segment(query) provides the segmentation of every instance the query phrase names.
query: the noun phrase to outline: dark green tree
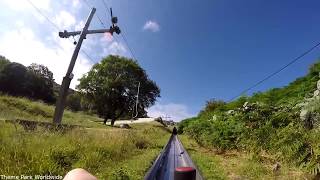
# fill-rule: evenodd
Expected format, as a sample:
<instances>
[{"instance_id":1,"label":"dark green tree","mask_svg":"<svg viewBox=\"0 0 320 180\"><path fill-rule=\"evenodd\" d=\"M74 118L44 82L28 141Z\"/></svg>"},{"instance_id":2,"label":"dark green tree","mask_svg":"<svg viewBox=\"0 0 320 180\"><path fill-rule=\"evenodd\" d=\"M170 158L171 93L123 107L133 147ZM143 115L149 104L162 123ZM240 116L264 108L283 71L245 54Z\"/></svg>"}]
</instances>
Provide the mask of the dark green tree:
<instances>
[{"instance_id":1,"label":"dark green tree","mask_svg":"<svg viewBox=\"0 0 320 180\"><path fill-rule=\"evenodd\" d=\"M212 99L208 101L207 101L205 106L203 110L201 110L199 114L200 116L203 115L210 113L210 112L219 111L225 110L225 106L226 104L225 102L221 100Z\"/></svg>"},{"instance_id":2,"label":"dark green tree","mask_svg":"<svg viewBox=\"0 0 320 180\"><path fill-rule=\"evenodd\" d=\"M127 58L118 56L108 56L99 63L94 65L90 71L80 79L80 83L77 88L86 98L91 101L94 106L93 108L103 118L105 123L109 119L111 119L111 125L113 125L116 119L133 114L137 91L138 82L141 82L139 96L138 117L145 116L145 112L144 109L149 107L155 103L157 97L160 97L160 90L154 81L150 80L145 71L141 68L137 62Z\"/></svg>"},{"instance_id":3,"label":"dark green tree","mask_svg":"<svg viewBox=\"0 0 320 180\"><path fill-rule=\"evenodd\" d=\"M30 95L31 98L37 99L41 99L49 103L53 103L55 100L53 86L54 83L53 74L46 66L38 64L32 63L31 65L27 67L29 74L29 78L28 85L27 85L31 94Z\"/></svg>"},{"instance_id":4,"label":"dark green tree","mask_svg":"<svg viewBox=\"0 0 320 180\"><path fill-rule=\"evenodd\" d=\"M79 93L77 92L73 92L73 93L69 95L67 99L66 106L73 111L78 111L82 110L81 103L81 97Z\"/></svg>"},{"instance_id":5,"label":"dark green tree","mask_svg":"<svg viewBox=\"0 0 320 180\"><path fill-rule=\"evenodd\" d=\"M14 96L27 96L29 92L28 93L28 88L26 83L28 80L28 72L26 67L21 64L12 62L14 63L10 63L6 64L0 72L0 91L7 93Z\"/></svg>"},{"instance_id":6,"label":"dark green tree","mask_svg":"<svg viewBox=\"0 0 320 180\"><path fill-rule=\"evenodd\" d=\"M42 65L33 64L28 67L26 67L21 64L15 62L11 63L7 60L0 57L0 91L14 96L22 96L27 97L33 99L40 99L46 101L44 102L53 103L55 100L53 92L53 85L54 81L52 72L46 67Z\"/></svg>"},{"instance_id":7,"label":"dark green tree","mask_svg":"<svg viewBox=\"0 0 320 180\"><path fill-rule=\"evenodd\" d=\"M4 66L10 63L10 61L3 56L0 55L0 72L4 67Z\"/></svg>"}]
</instances>

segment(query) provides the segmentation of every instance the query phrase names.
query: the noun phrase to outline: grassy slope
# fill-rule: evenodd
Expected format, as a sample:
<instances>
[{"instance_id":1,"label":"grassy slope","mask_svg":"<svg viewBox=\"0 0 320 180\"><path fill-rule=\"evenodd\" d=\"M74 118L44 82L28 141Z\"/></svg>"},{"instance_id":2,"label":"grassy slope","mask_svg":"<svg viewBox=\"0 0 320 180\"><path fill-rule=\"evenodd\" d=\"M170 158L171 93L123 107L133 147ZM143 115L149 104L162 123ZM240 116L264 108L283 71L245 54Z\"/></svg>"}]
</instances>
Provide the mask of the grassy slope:
<instances>
[{"instance_id":1,"label":"grassy slope","mask_svg":"<svg viewBox=\"0 0 320 180\"><path fill-rule=\"evenodd\" d=\"M45 104L41 102L32 101L26 98L15 97L2 95L0 97L0 119L5 120L24 119L38 121L44 121L51 122L53 117L54 110L54 106ZM95 116L88 115L82 112L72 112L67 110L64 111L64 115L62 123L78 125L89 127L106 127L95 122L103 120Z\"/></svg>"},{"instance_id":2,"label":"grassy slope","mask_svg":"<svg viewBox=\"0 0 320 180\"><path fill-rule=\"evenodd\" d=\"M279 172L275 174L273 173L272 168L273 168L272 157L266 157L260 160L255 159L252 154L241 152L234 151L230 151L226 153L218 153L210 149L205 148L200 146L193 140L189 138L185 135L180 135L179 137L184 146L190 155L195 164L197 165L205 179L260 179L281 179L285 180L298 179L311 179L311 177L303 172L297 168L291 167L287 164L282 164Z\"/></svg>"},{"instance_id":3,"label":"grassy slope","mask_svg":"<svg viewBox=\"0 0 320 180\"><path fill-rule=\"evenodd\" d=\"M77 167L84 168L95 175L100 179L115 179L120 177L134 179L142 179L146 172L169 138L170 134L167 129L158 123L139 124L133 125L131 130L107 127L95 122L101 119L81 113L74 113L66 110L63 122L65 123L81 125L88 128L75 129L64 134L56 132L50 132L40 128L32 132L25 132L22 127L0 121L0 174L12 175L17 174L33 175L40 174L64 175L70 170ZM43 121L51 121L53 111L53 107L39 102L33 102L27 99L4 96L0 96L0 119L14 119L18 118L25 119Z\"/></svg>"},{"instance_id":4,"label":"grassy slope","mask_svg":"<svg viewBox=\"0 0 320 180\"><path fill-rule=\"evenodd\" d=\"M280 160L264 153L266 157L257 156L256 154L250 154L244 151L240 152L228 151L222 154L218 154L214 152L214 148L210 147L205 148L200 146L191 139L182 136L182 141L187 149L189 148L190 154L195 162L203 172L204 176L208 179L231 179L239 177L244 177L244 179L274 179L275 175L272 171L272 167L275 162ZM233 109L241 108L245 101L252 102L260 102L276 106L287 106L292 107L296 104L301 102L306 97L311 97L317 85L316 84L319 79L320 63L319 61L311 66L307 75L297 79L288 85L281 88L276 88L263 92L257 93L250 97L245 96L226 104L221 110L201 112L197 117L184 121L179 125L180 129L190 126L191 123L204 121L207 122L211 119L214 114ZM302 169L298 167L291 167L293 164L289 166L283 162L278 179L312 179L312 176L306 175ZM317 105L312 106L320 112L319 107L320 101ZM208 132L200 131L200 133L205 134ZM210 132L208 136L213 136Z\"/></svg>"}]
</instances>

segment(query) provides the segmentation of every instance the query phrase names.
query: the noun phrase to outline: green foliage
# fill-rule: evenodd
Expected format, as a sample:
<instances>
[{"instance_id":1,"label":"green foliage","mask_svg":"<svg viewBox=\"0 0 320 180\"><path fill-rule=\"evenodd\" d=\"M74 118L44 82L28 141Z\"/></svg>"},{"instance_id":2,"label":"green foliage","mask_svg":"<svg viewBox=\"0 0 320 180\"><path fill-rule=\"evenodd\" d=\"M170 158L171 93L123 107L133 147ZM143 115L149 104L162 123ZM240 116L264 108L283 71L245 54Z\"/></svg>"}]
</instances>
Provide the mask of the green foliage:
<instances>
[{"instance_id":1,"label":"green foliage","mask_svg":"<svg viewBox=\"0 0 320 180\"><path fill-rule=\"evenodd\" d=\"M314 174L320 174L320 152L319 139L314 137L319 137L319 129L320 125L319 116L315 116L313 122L315 129L310 130L306 129L301 121L299 116L301 108L297 104L302 103L305 97L310 97L316 88L316 84L319 79L320 65L320 61L311 66L307 75L296 80L285 87L272 89L265 92L259 92L254 94L250 97L243 96L236 100L228 103L214 100L208 101L205 108L199 114L197 117L183 121L178 126L183 130L179 131L188 135L198 142L202 146L224 150L232 149L253 151L257 154L265 152L276 155L277 159L284 162L288 162L300 167ZM320 99L314 99L306 108L312 113L320 113ZM247 107L243 107L245 102Z\"/></svg>"},{"instance_id":2,"label":"green foliage","mask_svg":"<svg viewBox=\"0 0 320 180\"><path fill-rule=\"evenodd\" d=\"M231 118L227 120L222 117L218 117L208 120L200 120L191 122L185 129L188 135L195 139L199 144L207 146L213 146L223 150L227 149L231 149L236 147L241 133L244 129L244 123L239 123L235 118Z\"/></svg>"},{"instance_id":3,"label":"green foliage","mask_svg":"<svg viewBox=\"0 0 320 180\"><path fill-rule=\"evenodd\" d=\"M308 154L310 150L306 140L305 131L304 129L291 123L287 126L278 130L273 138L271 143L272 147L272 151L276 152L274 153L279 153L279 156L285 159L286 160L290 160L296 162L298 165L305 161Z\"/></svg>"},{"instance_id":4,"label":"green foliage","mask_svg":"<svg viewBox=\"0 0 320 180\"><path fill-rule=\"evenodd\" d=\"M308 144L309 148L310 149L308 149L310 153L308 157L308 161L305 162L301 165L306 168L308 172L310 172L313 174L320 174L320 148L319 144L320 130L318 129L314 129L307 133Z\"/></svg>"},{"instance_id":5,"label":"green foliage","mask_svg":"<svg viewBox=\"0 0 320 180\"><path fill-rule=\"evenodd\" d=\"M55 107L50 105L45 104L42 102L38 102L32 101L26 98L20 98L9 96L4 95L0 95L0 120L6 120L25 119L37 121L41 121L52 122L53 115ZM95 123L96 122L102 122L103 120L93 115L88 115L82 112L73 113L66 109L63 119L62 123L77 125L81 125L87 127L105 127L104 125Z\"/></svg>"},{"instance_id":6,"label":"green foliage","mask_svg":"<svg viewBox=\"0 0 320 180\"><path fill-rule=\"evenodd\" d=\"M131 116L136 99L138 84L140 81L139 102L138 109L140 113L138 116L145 116L146 113L144 109L147 108L155 103L157 97L160 97L160 90L154 81L150 80L145 71L141 68L137 62L127 58L118 56L108 56L99 63L94 65L90 71L80 79L80 83L77 88L94 106L93 109L95 109L99 115L105 119L105 123L108 119L112 119L111 123L113 126L114 121L120 117L125 116Z\"/></svg>"},{"instance_id":7,"label":"green foliage","mask_svg":"<svg viewBox=\"0 0 320 180\"><path fill-rule=\"evenodd\" d=\"M5 65L6 65L10 63L10 61L3 56L0 55L0 70L1 72Z\"/></svg>"},{"instance_id":8,"label":"green foliage","mask_svg":"<svg viewBox=\"0 0 320 180\"><path fill-rule=\"evenodd\" d=\"M130 179L128 174L129 174L128 172L121 167L121 168L115 170L112 174L113 178L111 179L120 180L128 180Z\"/></svg>"},{"instance_id":9,"label":"green foliage","mask_svg":"<svg viewBox=\"0 0 320 180\"><path fill-rule=\"evenodd\" d=\"M16 96L26 96L29 94L29 90L27 84L29 78L28 73L26 67L18 63L10 63L5 65L0 73L0 91Z\"/></svg>"},{"instance_id":10,"label":"green foliage","mask_svg":"<svg viewBox=\"0 0 320 180\"><path fill-rule=\"evenodd\" d=\"M17 63L10 63L9 61L1 59L0 65L1 63L0 74L0 91L14 96L21 96L31 98L31 99L42 100L48 103L53 103L55 100L53 90L53 85L54 81L52 72L46 67L42 65L34 64L29 65L31 66L26 67L21 64Z\"/></svg>"},{"instance_id":11,"label":"green foliage","mask_svg":"<svg viewBox=\"0 0 320 180\"><path fill-rule=\"evenodd\" d=\"M189 124L193 121L197 120L199 118L188 118L190 119L186 119L179 123L178 126L177 132L178 134L182 134L184 132L184 128L189 126Z\"/></svg>"},{"instance_id":12,"label":"green foliage","mask_svg":"<svg viewBox=\"0 0 320 180\"><path fill-rule=\"evenodd\" d=\"M225 110L225 105L227 104L223 101L221 100L217 100L213 99L208 101L207 100L204 110L200 111L199 116L207 115L207 114L212 112L221 111Z\"/></svg>"},{"instance_id":13,"label":"green foliage","mask_svg":"<svg viewBox=\"0 0 320 180\"><path fill-rule=\"evenodd\" d=\"M243 96L239 97L239 98L235 100L225 104L226 110L232 110L237 109L242 107L244 103L248 101L248 97L244 96Z\"/></svg>"},{"instance_id":14,"label":"green foliage","mask_svg":"<svg viewBox=\"0 0 320 180\"><path fill-rule=\"evenodd\" d=\"M0 174L51 174L64 176L70 170L78 167L82 167L94 175L99 179L143 179L145 173L151 165L151 163L156 157L166 143L170 135L166 130L159 128L159 124L145 124L138 126L133 126L133 130L128 130L108 128L75 129L62 134L58 132L52 132L41 129L31 132L25 132L21 126L17 125L17 127L11 124L0 121ZM146 143L143 149L136 147L137 139Z\"/></svg>"},{"instance_id":15,"label":"green foliage","mask_svg":"<svg viewBox=\"0 0 320 180\"><path fill-rule=\"evenodd\" d=\"M54 83L53 74L46 66L38 64L32 63L31 65L27 67L29 76L29 79L27 87L31 92L32 93L28 96L34 99L40 99L45 101L46 102L50 103L54 103L55 101L53 86Z\"/></svg>"},{"instance_id":16,"label":"green foliage","mask_svg":"<svg viewBox=\"0 0 320 180\"><path fill-rule=\"evenodd\" d=\"M221 161L216 157L206 151L205 151L196 143L191 139L188 137L184 135L179 135L179 139L180 139L184 147L188 152L188 153L200 172L203 177L203 178L208 179L221 180L228 179L226 174L225 171L225 167L221 165Z\"/></svg>"},{"instance_id":17,"label":"green foliage","mask_svg":"<svg viewBox=\"0 0 320 180\"><path fill-rule=\"evenodd\" d=\"M66 106L73 111L79 111L84 109L83 107L82 109L81 103L81 99L82 101L81 95L77 92L73 92L75 93L71 94L67 97Z\"/></svg>"}]
</instances>

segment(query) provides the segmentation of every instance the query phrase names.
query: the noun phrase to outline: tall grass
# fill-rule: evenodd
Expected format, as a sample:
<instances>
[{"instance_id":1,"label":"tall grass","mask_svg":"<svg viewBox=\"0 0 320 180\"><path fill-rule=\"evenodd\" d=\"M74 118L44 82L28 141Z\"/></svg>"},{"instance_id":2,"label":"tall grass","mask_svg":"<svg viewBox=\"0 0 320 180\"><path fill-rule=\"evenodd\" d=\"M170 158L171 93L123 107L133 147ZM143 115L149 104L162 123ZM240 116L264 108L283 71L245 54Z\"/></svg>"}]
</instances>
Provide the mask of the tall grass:
<instances>
[{"instance_id":1,"label":"tall grass","mask_svg":"<svg viewBox=\"0 0 320 180\"><path fill-rule=\"evenodd\" d=\"M45 104L45 103L38 101L39 102L28 100L30 99L19 97L15 97L4 95L0 95L0 119L5 120L24 119L38 121L48 121L48 122L52 121L54 110L54 106ZM68 110L65 110L62 123L77 125L80 125L88 127L102 127L102 124L96 123L97 121L101 121L103 120L97 117L98 116L90 115L86 114L82 112L72 112Z\"/></svg>"},{"instance_id":2,"label":"tall grass","mask_svg":"<svg viewBox=\"0 0 320 180\"><path fill-rule=\"evenodd\" d=\"M202 147L192 139L185 135L179 135L179 137L184 146L190 155L193 161L201 172L202 176L206 179L222 180L227 179L279 179L283 180L300 179L312 179L312 176L305 173L298 168L291 166L286 163L282 163L280 168L275 174L272 170L274 164L272 156L265 154L263 158L257 159L254 153L247 153L239 151L230 151L223 153L216 153L219 151L216 151Z\"/></svg>"},{"instance_id":3,"label":"tall grass","mask_svg":"<svg viewBox=\"0 0 320 180\"><path fill-rule=\"evenodd\" d=\"M159 128L159 124L148 124L137 126L133 126L133 130L126 130L114 128L104 129L95 128L87 129L75 129L63 134L58 132L51 132L40 129L33 132L26 132L19 126L16 128L11 124L0 122L0 174L9 175L34 175L38 174L45 175L60 175L64 176L69 170L79 167L86 169L100 179L115 179L119 177L133 179L142 179L145 173L151 165L157 155L168 139L170 134L166 130Z\"/></svg>"}]
</instances>

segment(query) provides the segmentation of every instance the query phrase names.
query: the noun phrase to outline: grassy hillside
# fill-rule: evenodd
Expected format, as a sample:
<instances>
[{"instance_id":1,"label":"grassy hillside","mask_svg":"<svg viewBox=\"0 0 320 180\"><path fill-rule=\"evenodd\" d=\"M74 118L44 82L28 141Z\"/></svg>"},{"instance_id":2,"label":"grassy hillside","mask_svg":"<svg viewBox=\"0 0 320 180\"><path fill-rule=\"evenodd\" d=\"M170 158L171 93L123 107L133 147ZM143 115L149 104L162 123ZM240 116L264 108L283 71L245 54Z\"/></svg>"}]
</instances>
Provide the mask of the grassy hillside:
<instances>
[{"instance_id":1,"label":"grassy hillside","mask_svg":"<svg viewBox=\"0 0 320 180\"><path fill-rule=\"evenodd\" d=\"M80 167L85 169L96 176L100 179L142 179L148 169L163 147L168 141L170 134L169 130L159 123L137 124L131 125L132 129L122 129L109 127L95 121L102 121L98 117L87 115L83 113L74 113L70 111L65 111L63 123L79 125L83 127L63 132L53 132L40 127L33 131L25 131L23 127L19 125L15 125L1 120L13 120L18 118L22 119L51 122L54 107L38 102L33 102L24 98L19 98L2 95L0 95L0 174L9 175L18 175L22 174L29 175L59 175L64 176L69 170Z\"/></svg>"},{"instance_id":2,"label":"grassy hillside","mask_svg":"<svg viewBox=\"0 0 320 180\"><path fill-rule=\"evenodd\" d=\"M167 141L170 134L159 124L147 124L135 126L131 130L127 130L116 128L103 129L99 128L81 129L75 129L64 134L46 131L42 129L32 132L26 132L20 127L16 128L11 124L0 122L0 138L1 142L0 151L0 174L12 175L17 174L36 175L34 174L49 175L47 174L64 176L69 170L79 167L84 168L96 176L100 179L115 179L119 178L142 179L148 169Z\"/></svg>"},{"instance_id":3,"label":"grassy hillside","mask_svg":"<svg viewBox=\"0 0 320 180\"><path fill-rule=\"evenodd\" d=\"M45 104L46 103L40 102L32 101L26 98L8 96L6 95L0 95L0 119L5 120L24 119L38 121L44 121L51 122L53 118L54 106ZM103 120L93 115L88 115L82 112L73 112L66 110L63 117L62 123L69 124L86 126L87 127L106 127L101 124L101 125L96 121L101 121Z\"/></svg>"},{"instance_id":4,"label":"grassy hillside","mask_svg":"<svg viewBox=\"0 0 320 180\"><path fill-rule=\"evenodd\" d=\"M248 179L278 179L282 180L303 179L311 179L314 177L309 174L294 166L287 163L281 163L281 169L276 173L273 172L274 161L275 157L268 154L261 155L260 159L257 159L254 154L247 153L240 151L234 150L230 150L223 153L215 151L215 150L202 147L196 142L188 137L184 135L180 135L179 137L184 146L190 155L192 159L196 164L201 172L204 178L209 180Z\"/></svg>"},{"instance_id":5,"label":"grassy hillside","mask_svg":"<svg viewBox=\"0 0 320 180\"><path fill-rule=\"evenodd\" d=\"M182 121L179 125L179 132L185 134L193 139L201 146L209 150L213 150L219 154L224 154L234 151L243 153L256 162L265 162L267 155L269 164L276 164L277 162L288 167L294 167L306 173L320 176L320 140L315 137L320 137L319 119L320 115L320 98L314 98L306 108L313 109L306 120L300 120L301 103L306 102L306 98L312 97L314 92L317 88L317 82L319 79L320 61L311 66L307 75L296 80L285 87L272 89L265 92L256 93L251 96L243 96L234 101L227 103L222 101L214 100L208 101L206 106L196 117ZM261 174L269 175L270 178L275 175L271 170L271 165L268 170ZM245 177L250 178L250 173Z\"/></svg>"}]
</instances>

